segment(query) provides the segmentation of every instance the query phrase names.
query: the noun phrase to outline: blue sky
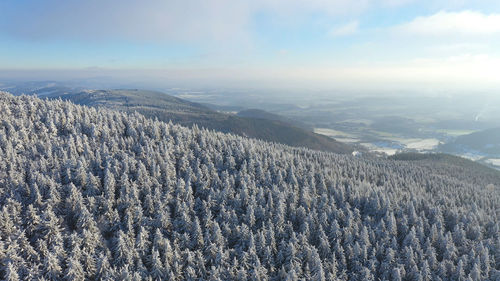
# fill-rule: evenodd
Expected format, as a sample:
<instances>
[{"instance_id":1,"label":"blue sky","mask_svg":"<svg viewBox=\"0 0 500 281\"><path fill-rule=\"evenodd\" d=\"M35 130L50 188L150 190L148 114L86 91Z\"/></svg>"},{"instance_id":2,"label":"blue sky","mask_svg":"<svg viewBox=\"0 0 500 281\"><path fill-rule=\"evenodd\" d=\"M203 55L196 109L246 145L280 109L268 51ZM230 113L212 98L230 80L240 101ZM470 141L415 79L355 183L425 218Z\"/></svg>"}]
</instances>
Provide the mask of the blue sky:
<instances>
[{"instance_id":1,"label":"blue sky","mask_svg":"<svg viewBox=\"0 0 500 281\"><path fill-rule=\"evenodd\" d=\"M120 79L133 79L148 81L176 80L196 84L210 83L216 86L232 85L289 86L336 88L402 88L409 89L425 87L440 89L495 89L500 88L496 73L500 72L500 1L436 0L356 0L256 0L252 1L234 0L85 0L2 0L0 4L0 74L16 77L30 72L30 78L55 79L63 71L66 78L103 75Z\"/></svg>"}]
</instances>

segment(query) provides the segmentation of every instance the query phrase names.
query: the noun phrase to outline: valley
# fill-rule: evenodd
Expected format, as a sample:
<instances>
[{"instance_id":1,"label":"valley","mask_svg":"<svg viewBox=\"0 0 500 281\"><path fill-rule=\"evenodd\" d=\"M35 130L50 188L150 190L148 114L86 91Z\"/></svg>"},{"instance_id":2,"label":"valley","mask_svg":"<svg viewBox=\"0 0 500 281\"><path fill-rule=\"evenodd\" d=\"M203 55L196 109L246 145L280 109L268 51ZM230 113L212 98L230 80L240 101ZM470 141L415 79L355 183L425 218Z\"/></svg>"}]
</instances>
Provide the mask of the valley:
<instances>
[{"instance_id":1,"label":"valley","mask_svg":"<svg viewBox=\"0 0 500 281\"><path fill-rule=\"evenodd\" d=\"M62 83L47 81L48 82L4 83L3 89L18 94L36 95L45 98L70 100L76 103L91 106L100 106L132 112L136 111L147 116L188 126L196 125L215 130L296 146L304 146L313 149L345 153L356 151L367 151L383 157L405 152L438 153L442 152L464 157L495 168L500 168L498 159L500 158L496 144L500 142L497 131L492 130L500 121L495 112L495 104L500 104L500 101L491 97L473 100L460 95L452 96L439 96L427 95L408 97L397 97L388 94L379 96L335 95L324 93L312 93L308 99L294 91L283 103L282 92L266 92L258 91L250 92L230 90L165 88L161 91L133 90L87 90L84 84L67 85Z\"/></svg>"},{"instance_id":2,"label":"valley","mask_svg":"<svg viewBox=\"0 0 500 281\"><path fill-rule=\"evenodd\" d=\"M500 98L489 96L480 97L472 100L463 94L445 96L428 94L408 96L398 96L389 94L365 96L340 94L312 93L307 95L310 99L296 93L287 98L288 103L283 103L278 94L274 94L268 99L264 93L255 92L245 95L241 93L223 92L218 94L211 92L206 96L200 93L187 99L218 105L221 109L230 108L239 104L263 108L268 111L305 124L313 128L314 132L333 138L338 141L357 146L382 156L405 152L439 153L444 152L474 160L498 169L498 153L496 144L500 143L497 137L497 132L488 131L491 128L495 128L500 122L495 110L500 111ZM462 140L468 145L459 144ZM481 135L483 129L487 132Z\"/></svg>"}]
</instances>

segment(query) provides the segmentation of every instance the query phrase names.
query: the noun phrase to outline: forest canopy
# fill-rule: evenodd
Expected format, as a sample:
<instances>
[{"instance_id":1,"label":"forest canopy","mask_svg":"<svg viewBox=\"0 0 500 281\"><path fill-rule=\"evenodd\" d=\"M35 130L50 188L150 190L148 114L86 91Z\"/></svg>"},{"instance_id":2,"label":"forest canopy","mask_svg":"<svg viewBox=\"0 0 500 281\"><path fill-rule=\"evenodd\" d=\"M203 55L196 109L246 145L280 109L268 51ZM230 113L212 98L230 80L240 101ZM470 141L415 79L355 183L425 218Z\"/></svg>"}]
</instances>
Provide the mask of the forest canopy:
<instances>
[{"instance_id":1,"label":"forest canopy","mask_svg":"<svg viewBox=\"0 0 500 281\"><path fill-rule=\"evenodd\" d=\"M500 181L492 183L492 177L468 176L466 171L457 175L439 167L385 159L369 159L290 147L192 127L188 128L149 119L141 115L75 105L61 100L49 101L27 96L16 97L0 92L0 280L352 280L500 280Z\"/></svg>"}]
</instances>

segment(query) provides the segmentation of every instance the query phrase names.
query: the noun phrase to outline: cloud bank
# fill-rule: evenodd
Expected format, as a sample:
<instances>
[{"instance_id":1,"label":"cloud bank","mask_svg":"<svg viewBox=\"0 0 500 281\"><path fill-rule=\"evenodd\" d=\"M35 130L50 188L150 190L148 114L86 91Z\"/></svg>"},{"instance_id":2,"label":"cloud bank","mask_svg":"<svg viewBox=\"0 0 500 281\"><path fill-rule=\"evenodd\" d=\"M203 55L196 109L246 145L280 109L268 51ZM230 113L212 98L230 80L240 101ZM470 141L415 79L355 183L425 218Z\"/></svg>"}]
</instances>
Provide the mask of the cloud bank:
<instances>
[{"instance_id":1,"label":"cloud bank","mask_svg":"<svg viewBox=\"0 0 500 281\"><path fill-rule=\"evenodd\" d=\"M0 20L0 33L6 33L13 37L30 40L76 39L85 40L105 40L109 39L132 40L141 40L147 42L179 41L183 42L200 41L231 41L243 39L251 34L250 28L255 16L260 13L267 13L281 20L287 18L293 21L300 17L315 14L323 14L329 17L354 17L374 7L390 7L404 4L412 0L278 0L129 0L87 0L83 1L73 0L3 0L0 6L2 13ZM343 32L347 32L357 26L347 26Z\"/></svg>"},{"instance_id":2,"label":"cloud bank","mask_svg":"<svg viewBox=\"0 0 500 281\"><path fill-rule=\"evenodd\" d=\"M261 85L289 85L300 83L304 85L340 85L372 88L406 84L411 88L436 83L461 86L466 84L500 86L495 74L500 67L499 51L500 13L494 9L487 13L482 9L467 8L478 1L462 0L358 0L141 0L2 0L0 4L0 40L8 40L0 42L0 68L7 65L21 72L4 69L3 76L12 73L20 77L23 67L43 70L53 69L51 77L76 75L80 77L103 76L115 76L124 80L136 77L146 81L197 81L203 83L235 84L248 86ZM434 7L387 20L383 16L399 9L406 13L411 5ZM491 7L500 7L499 1L483 0ZM94 65L102 68L94 71L82 69ZM124 61L116 64L105 62L117 59ZM34 71L33 76L41 77L44 73Z\"/></svg>"},{"instance_id":3,"label":"cloud bank","mask_svg":"<svg viewBox=\"0 0 500 281\"><path fill-rule=\"evenodd\" d=\"M473 11L448 12L442 11L429 16L421 16L416 18L410 22L397 26L396 29L401 32L413 34L430 35L490 35L500 33L500 14L485 14Z\"/></svg>"}]
</instances>

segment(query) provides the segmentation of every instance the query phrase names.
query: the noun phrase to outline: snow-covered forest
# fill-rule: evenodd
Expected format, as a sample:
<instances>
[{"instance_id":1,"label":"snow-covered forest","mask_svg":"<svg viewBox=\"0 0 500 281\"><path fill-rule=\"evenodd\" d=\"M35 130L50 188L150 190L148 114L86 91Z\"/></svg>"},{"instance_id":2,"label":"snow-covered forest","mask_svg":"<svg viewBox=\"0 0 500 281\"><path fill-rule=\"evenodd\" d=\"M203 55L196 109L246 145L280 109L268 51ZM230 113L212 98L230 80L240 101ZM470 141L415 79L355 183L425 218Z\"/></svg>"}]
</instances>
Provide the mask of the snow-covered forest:
<instances>
[{"instance_id":1,"label":"snow-covered forest","mask_svg":"<svg viewBox=\"0 0 500 281\"><path fill-rule=\"evenodd\" d=\"M148 119L140 115L79 106L58 100L48 101L26 96L16 97L2 92L0 101L0 280L357 280L500 280L500 189L489 178L451 172L446 169L384 159L367 159L294 148L195 128L188 128Z\"/></svg>"}]
</instances>

